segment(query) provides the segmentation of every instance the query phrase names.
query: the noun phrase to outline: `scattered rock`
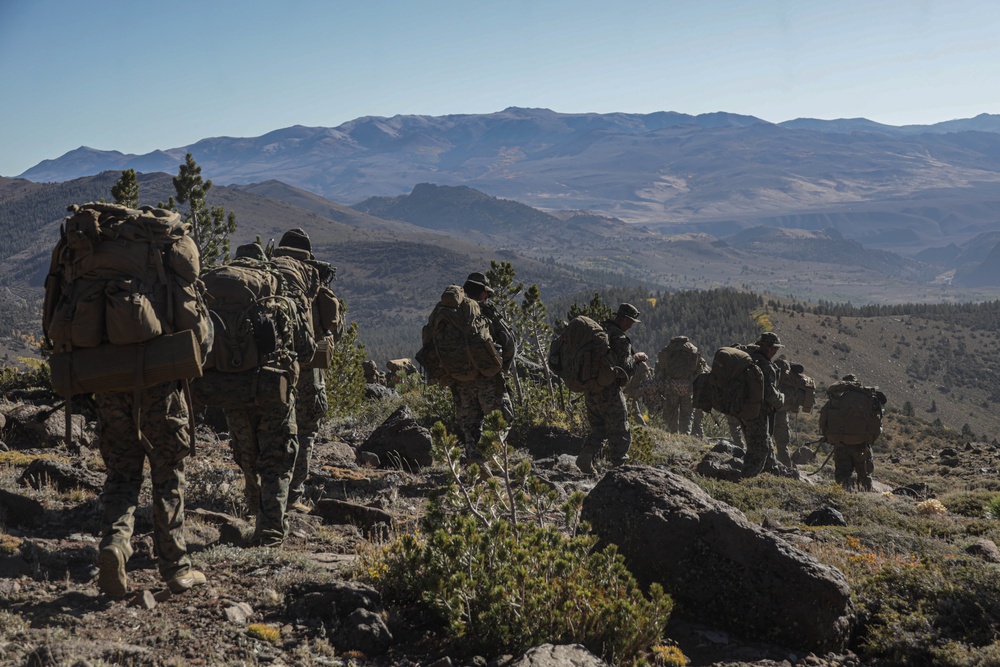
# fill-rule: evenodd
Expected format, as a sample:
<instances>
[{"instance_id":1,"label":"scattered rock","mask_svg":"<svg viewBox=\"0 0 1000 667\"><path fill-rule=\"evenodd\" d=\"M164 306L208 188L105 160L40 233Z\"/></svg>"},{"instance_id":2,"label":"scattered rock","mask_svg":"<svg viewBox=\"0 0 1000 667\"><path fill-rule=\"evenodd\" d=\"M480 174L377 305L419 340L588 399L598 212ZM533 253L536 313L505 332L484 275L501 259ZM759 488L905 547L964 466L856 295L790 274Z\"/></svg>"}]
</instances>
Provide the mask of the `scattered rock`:
<instances>
[{"instance_id":1,"label":"scattered rock","mask_svg":"<svg viewBox=\"0 0 1000 667\"><path fill-rule=\"evenodd\" d=\"M345 620L340 630L336 635L338 639L337 644L347 647L351 650L359 651L367 655L381 655L387 652L393 640L392 635L382 616L364 608L357 608Z\"/></svg>"},{"instance_id":2,"label":"scattered rock","mask_svg":"<svg viewBox=\"0 0 1000 667\"><path fill-rule=\"evenodd\" d=\"M798 465L806 465L814 463L817 459L817 455L815 451L809 447L805 446L799 446L791 455L792 462Z\"/></svg>"},{"instance_id":3,"label":"scattered rock","mask_svg":"<svg viewBox=\"0 0 1000 667\"><path fill-rule=\"evenodd\" d=\"M62 492L66 492L78 488L98 493L102 491L104 483L104 475L79 467L45 458L36 458L25 469L18 481L20 485L39 490L45 486L51 486Z\"/></svg>"},{"instance_id":4,"label":"scattered rock","mask_svg":"<svg viewBox=\"0 0 1000 667\"><path fill-rule=\"evenodd\" d=\"M931 497L931 493L930 488L927 484L918 482L892 489L892 494L895 495L921 499L925 499Z\"/></svg>"},{"instance_id":5,"label":"scattered rock","mask_svg":"<svg viewBox=\"0 0 1000 667\"><path fill-rule=\"evenodd\" d=\"M224 615L229 622L238 625L246 625L248 621L253 614L253 609L247 602L242 602L229 606L224 611Z\"/></svg>"},{"instance_id":6,"label":"scattered rock","mask_svg":"<svg viewBox=\"0 0 1000 667\"><path fill-rule=\"evenodd\" d=\"M380 467L388 467L408 469L424 467L433 464L431 433L418 424L408 406L402 406L386 419L358 449L374 453L380 461Z\"/></svg>"},{"instance_id":7,"label":"scattered rock","mask_svg":"<svg viewBox=\"0 0 1000 667\"><path fill-rule=\"evenodd\" d=\"M356 457L356 461L359 465L368 466L375 468L379 467L379 457L373 452L363 451L359 451Z\"/></svg>"},{"instance_id":8,"label":"scattered rock","mask_svg":"<svg viewBox=\"0 0 1000 667\"><path fill-rule=\"evenodd\" d=\"M14 525L31 526L37 524L44 514L44 509L38 501L0 488L0 509L4 509L7 525Z\"/></svg>"},{"instance_id":9,"label":"scattered rock","mask_svg":"<svg viewBox=\"0 0 1000 667\"><path fill-rule=\"evenodd\" d=\"M725 454L732 457L742 459L745 455L745 450L729 441L724 439L721 439L714 445L710 451L721 454Z\"/></svg>"},{"instance_id":10,"label":"scattered rock","mask_svg":"<svg viewBox=\"0 0 1000 667\"><path fill-rule=\"evenodd\" d=\"M578 667L606 667L607 663L596 656L580 644L566 645L545 644L533 648L511 662L507 663L506 667L561 667L565 666Z\"/></svg>"},{"instance_id":11,"label":"scattered rock","mask_svg":"<svg viewBox=\"0 0 1000 667\"><path fill-rule=\"evenodd\" d=\"M219 543L242 547L246 546L247 538L253 531L253 526L248 522L226 514L198 508L186 509L186 515L197 517L208 523L218 526L219 530Z\"/></svg>"},{"instance_id":12,"label":"scattered rock","mask_svg":"<svg viewBox=\"0 0 1000 667\"><path fill-rule=\"evenodd\" d=\"M350 524L355 525L365 530L369 530L378 524L393 525L393 516L384 510L341 500L331 499L318 500L311 513L322 517L324 523L337 524Z\"/></svg>"},{"instance_id":13,"label":"scattered rock","mask_svg":"<svg viewBox=\"0 0 1000 667\"><path fill-rule=\"evenodd\" d=\"M991 540L987 538L979 538L965 549L967 553L980 557L983 560L993 563L1000 563L1000 548Z\"/></svg>"},{"instance_id":14,"label":"scattered rock","mask_svg":"<svg viewBox=\"0 0 1000 667\"><path fill-rule=\"evenodd\" d=\"M523 446L533 458L539 459L566 454L576 456L581 452L584 438L574 435L565 429L554 426L535 426L528 431L525 437Z\"/></svg>"},{"instance_id":15,"label":"scattered rock","mask_svg":"<svg viewBox=\"0 0 1000 667\"><path fill-rule=\"evenodd\" d=\"M710 451L703 458L696 467L696 472L705 477L720 479L728 481L738 481L742 476L742 461L734 458L724 453Z\"/></svg>"},{"instance_id":16,"label":"scattered rock","mask_svg":"<svg viewBox=\"0 0 1000 667\"><path fill-rule=\"evenodd\" d=\"M398 396L398 393L393 389L381 384L367 383L365 389L365 397L370 400L382 400L392 398Z\"/></svg>"},{"instance_id":17,"label":"scattered rock","mask_svg":"<svg viewBox=\"0 0 1000 667\"><path fill-rule=\"evenodd\" d=\"M49 448L59 446L65 442L65 412L63 408L55 409L51 406L22 403L6 411L6 417L10 424L10 440L13 447L26 448ZM94 433L87 429L87 421L83 415L72 414L72 436L75 443L90 447L94 440Z\"/></svg>"},{"instance_id":18,"label":"scattered rock","mask_svg":"<svg viewBox=\"0 0 1000 667\"><path fill-rule=\"evenodd\" d=\"M151 610L156 607L157 601L153 593L149 590L145 590L136 595L129 603L129 607L136 607L147 610Z\"/></svg>"},{"instance_id":19,"label":"scattered rock","mask_svg":"<svg viewBox=\"0 0 1000 667\"><path fill-rule=\"evenodd\" d=\"M305 625L322 626L323 632L335 638L336 645L343 650L378 651L384 652L393 638L382 618L384 611L379 593L368 586L352 582L335 581L326 583L308 582L292 585L285 593L285 616Z\"/></svg>"},{"instance_id":20,"label":"scattered rock","mask_svg":"<svg viewBox=\"0 0 1000 667\"><path fill-rule=\"evenodd\" d=\"M943 459L947 458L958 457L958 452L956 449L949 447L942 449L939 453L939 457Z\"/></svg>"},{"instance_id":21,"label":"scattered rock","mask_svg":"<svg viewBox=\"0 0 1000 667\"><path fill-rule=\"evenodd\" d=\"M812 512L804 519L804 523L809 526L847 526L846 520L842 513L830 506L825 506Z\"/></svg>"},{"instance_id":22,"label":"scattered rock","mask_svg":"<svg viewBox=\"0 0 1000 667\"><path fill-rule=\"evenodd\" d=\"M614 543L641 585L659 582L695 617L749 637L809 650L835 650L843 647L850 631L850 589L843 574L797 549L779 537L749 522L740 511L713 499L693 483L666 470L627 466L608 471L584 501L582 519L589 522L602 544Z\"/></svg>"}]
</instances>

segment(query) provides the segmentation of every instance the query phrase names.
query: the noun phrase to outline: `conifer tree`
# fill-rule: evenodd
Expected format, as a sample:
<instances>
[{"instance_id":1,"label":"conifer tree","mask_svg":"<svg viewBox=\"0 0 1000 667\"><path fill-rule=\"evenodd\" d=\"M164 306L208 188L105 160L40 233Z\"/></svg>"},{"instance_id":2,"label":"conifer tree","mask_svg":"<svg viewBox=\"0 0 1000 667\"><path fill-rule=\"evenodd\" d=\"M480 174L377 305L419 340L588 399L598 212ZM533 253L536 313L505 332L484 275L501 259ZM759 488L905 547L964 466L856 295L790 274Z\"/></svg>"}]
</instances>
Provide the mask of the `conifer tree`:
<instances>
[{"instance_id":1,"label":"conifer tree","mask_svg":"<svg viewBox=\"0 0 1000 667\"><path fill-rule=\"evenodd\" d=\"M135 170L130 168L121 172L121 176L114 186L112 186L111 191L115 203L126 206L130 208L138 208L139 204L139 189Z\"/></svg>"},{"instance_id":2,"label":"conifer tree","mask_svg":"<svg viewBox=\"0 0 1000 667\"><path fill-rule=\"evenodd\" d=\"M200 167L195 161L191 153L187 153L184 164L180 165L178 175L172 178L176 193L176 203L189 205L189 211L185 216L185 221L192 224L192 235L199 249L203 266L211 266L217 264L220 259L228 260L230 247L229 236L237 230L236 216L234 212L226 212L222 206L208 207L206 200L207 194L212 185L212 180L203 180ZM174 198L168 203L173 204Z\"/></svg>"}]
</instances>

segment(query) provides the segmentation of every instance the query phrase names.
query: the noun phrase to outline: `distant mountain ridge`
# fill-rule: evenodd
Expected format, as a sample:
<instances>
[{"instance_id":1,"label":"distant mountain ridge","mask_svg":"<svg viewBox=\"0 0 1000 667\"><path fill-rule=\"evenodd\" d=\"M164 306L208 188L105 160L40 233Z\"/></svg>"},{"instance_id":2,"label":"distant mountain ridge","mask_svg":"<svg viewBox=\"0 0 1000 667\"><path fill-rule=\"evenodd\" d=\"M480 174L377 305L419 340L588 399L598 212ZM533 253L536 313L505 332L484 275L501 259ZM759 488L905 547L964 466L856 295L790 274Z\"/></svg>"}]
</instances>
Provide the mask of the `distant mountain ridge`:
<instances>
[{"instance_id":1,"label":"distant mountain ridge","mask_svg":"<svg viewBox=\"0 0 1000 667\"><path fill-rule=\"evenodd\" d=\"M997 225L992 211L1000 202L1000 116L988 114L930 125L890 126L862 119L800 119L774 124L755 117L721 112L694 116L675 112L562 114L550 110L509 108L497 113L430 116L361 117L334 128L293 126L251 138L218 137L140 156L81 148L27 170L22 176L32 181L62 181L106 170L175 171L189 150L216 183L243 185L276 181L346 204L410 193L418 183L470 187L495 197L514 200L543 211L578 210L628 222L655 225L670 233L705 231L717 236L760 225L834 229L869 246L907 252L964 241Z\"/></svg>"}]
</instances>

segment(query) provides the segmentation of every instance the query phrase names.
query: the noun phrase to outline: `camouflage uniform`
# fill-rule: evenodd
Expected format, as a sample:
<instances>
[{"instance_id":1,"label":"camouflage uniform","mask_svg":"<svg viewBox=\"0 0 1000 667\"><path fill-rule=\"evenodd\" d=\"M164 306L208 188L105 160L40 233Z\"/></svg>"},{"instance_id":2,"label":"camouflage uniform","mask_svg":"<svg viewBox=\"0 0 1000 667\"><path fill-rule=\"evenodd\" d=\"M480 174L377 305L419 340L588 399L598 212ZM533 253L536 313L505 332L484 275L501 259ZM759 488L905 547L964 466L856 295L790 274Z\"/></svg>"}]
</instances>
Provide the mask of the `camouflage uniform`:
<instances>
[{"instance_id":1,"label":"camouflage uniform","mask_svg":"<svg viewBox=\"0 0 1000 667\"><path fill-rule=\"evenodd\" d=\"M455 411L458 424L467 453L473 454L481 436L483 423L485 416L496 410L504 411L503 394L498 390L497 376L487 378L480 377L467 381L456 381L453 387L453 396L455 400Z\"/></svg>"},{"instance_id":2,"label":"camouflage uniform","mask_svg":"<svg viewBox=\"0 0 1000 667\"><path fill-rule=\"evenodd\" d=\"M152 486L153 536L158 569L165 581L189 569L191 564L187 551L183 529L184 519L184 458L189 454L188 413L186 402L176 382L169 382L140 391L140 429L151 447L148 453L137 436L137 426L133 418L134 392L99 393L95 397L98 410L101 454L108 472L101 498L103 507L101 548L111 545L118 546L127 562L133 552L130 542L134 527L134 514L143 480L144 459L149 458Z\"/></svg>"},{"instance_id":3,"label":"camouflage uniform","mask_svg":"<svg viewBox=\"0 0 1000 667\"><path fill-rule=\"evenodd\" d=\"M583 469L582 463L590 463L599 452L605 439L608 443L612 465L619 466L627 461L632 439L628 417L626 400L621 388L614 384L595 392L589 392L584 395L590 429L583 446L577 465ZM625 370L626 375L630 378L635 373L636 362L630 339L614 319L604 321L601 325L608 334L613 364Z\"/></svg>"},{"instance_id":4,"label":"camouflage uniform","mask_svg":"<svg viewBox=\"0 0 1000 667\"><path fill-rule=\"evenodd\" d=\"M742 474L747 477L758 475L762 472L773 472L779 470L774 454L770 433L774 414L784 404L784 398L777 388L777 376L776 369L758 344L739 347L751 355L755 363L762 371L764 378L764 397L759 416L751 420L740 420L746 443L746 449Z\"/></svg>"},{"instance_id":5,"label":"camouflage uniform","mask_svg":"<svg viewBox=\"0 0 1000 667\"><path fill-rule=\"evenodd\" d=\"M746 445L740 421L737 417L730 415L726 415L726 419L732 442L735 446L745 449Z\"/></svg>"},{"instance_id":6,"label":"camouflage uniform","mask_svg":"<svg viewBox=\"0 0 1000 667\"><path fill-rule=\"evenodd\" d=\"M245 408L227 408L226 413L232 437L235 441L234 454L247 480L248 488L253 487L259 505L251 510L256 512L256 526L252 542L266 546L279 546L288 532L287 507L289 489L298 449L294 397L290 395L287 406L274 406L267 409Z\"/></svg>"},{"instance_id":7,"label":"camouflage uniform","mask_svg":"<svg viewBox=\"0 0 1000 667\"><path fill-rule=\"evenodd\" d=\"M834 475L836 483L840 485L846 490L850 490L852 486L852 473L857 471L857 487L865 491L873 491L872 475L874 468L872 447L870 443L859 445L851 445L839 444L833 446L833 457L835 469Z\"/></svg>"},{"instance_id":8,"label":"camouflage uniform","mask_svg":"<svg viewBox=\"0 0 1000 667\"><path fill-rule=\"evenodd\" d=\"M506 382L505 373L510 372L517 352L513 331L493 303L486 301L479 301L480 311L489 322L490 333L495 343L500 349L503 362L502 371L494 377L496 391L501 398L501 411L506 422L510 424L513 419L513 403Z\"/></svg>"},{"instance_id":9,"label":"camouflage uniform","mask_svg":"<svg viewBox=\"0 0 1000 667\"><path fill-rule=\"evenodd\" d=\"M299 445L290 486L288 504L299 502L305 490L305 482L308 476L311 454L319 428L320 422L327 412L329 405L325 382L324 369L317 368L303 370L296 386L297 390L295 409Z\"/></svg>"},{"instance_id":10,"label":"camouflage uniform","mask_svg":"<svg viewBox=\"0 0 1000 667\"><path fill-rule=\"evenodd\" d=\"M775 413L772 437L776 451L776 460L787 467L792 467L788 446L790 442L789 417L789 412L797 412L799 408L790 401L794 392L783 392L787 402ZM775 362L780 384L783 377L790 372L790 363L783 359Z\"/></svg>"}]
</instances>

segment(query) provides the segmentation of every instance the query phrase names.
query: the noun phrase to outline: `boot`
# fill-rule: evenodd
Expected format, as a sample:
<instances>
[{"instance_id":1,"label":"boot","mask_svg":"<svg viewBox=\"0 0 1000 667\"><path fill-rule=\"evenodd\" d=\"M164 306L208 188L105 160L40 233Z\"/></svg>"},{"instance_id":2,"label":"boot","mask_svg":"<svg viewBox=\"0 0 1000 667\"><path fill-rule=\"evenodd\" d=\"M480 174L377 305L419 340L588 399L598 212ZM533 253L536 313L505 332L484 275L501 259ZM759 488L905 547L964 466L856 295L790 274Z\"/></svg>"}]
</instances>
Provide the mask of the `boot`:
<instances>
[{"instance_id":1,"label":"boot","mask_svg":"<svg viewBox=\"0 0 1000 667\"><path fill-rule=\"evenodd\" d=\"M127 594L128 586L125 568L125 558L123 552L118 546L112 544L101 548L98 557L98 566L99 570L98 581L98 586L101 591L112 598L121 598Z\"/></svg>"},{"instance_id":2,"label":"boot","mask_svg":"<svg viewBox=\"0 0 1000 667\"><path fill-rule=\"evenodd\" d=\"M595 452L588 448L584 448L578 456L576 460L576 465L580 471L586 474L595 474L596 470L593 466L593 461L595 456Z\"/></svg>"}]
</instances>

